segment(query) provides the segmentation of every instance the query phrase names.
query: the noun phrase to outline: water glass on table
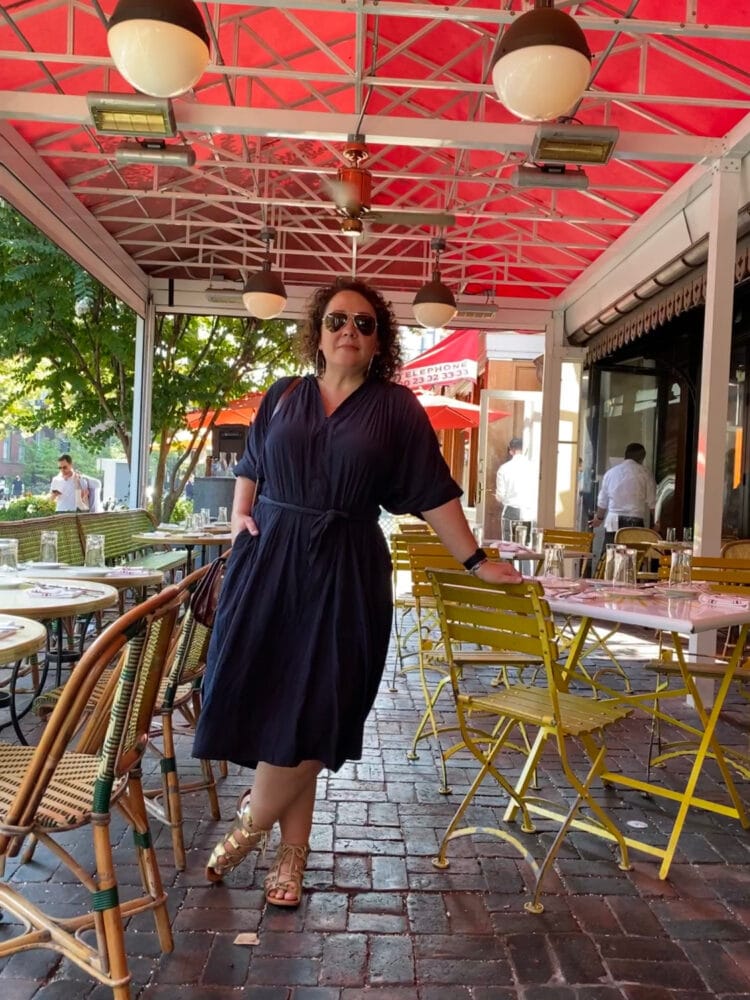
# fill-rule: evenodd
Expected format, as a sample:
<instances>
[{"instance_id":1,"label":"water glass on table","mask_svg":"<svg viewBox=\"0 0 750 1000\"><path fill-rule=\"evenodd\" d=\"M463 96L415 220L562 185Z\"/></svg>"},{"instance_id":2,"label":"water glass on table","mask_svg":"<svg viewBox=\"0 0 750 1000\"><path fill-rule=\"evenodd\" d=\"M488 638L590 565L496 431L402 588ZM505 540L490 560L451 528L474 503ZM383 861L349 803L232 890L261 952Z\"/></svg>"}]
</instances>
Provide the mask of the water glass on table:
<instances>
[{"instance_id":1,"label":"water glass on table","mask_svg":"<svg viewBox=\"0 0 750 1000\"><path fill-rule=\"evenodd\" d=\"M216 524L219 525L224 525L228 524L227 507L218 507L218 510Z\"/></svg>"},{"instance_id":2,"label":"water glass on table","mask_svg":"<svg viewBox=\"0 0 750 1000\"><path fill-rule=\"evenodd\" d=\"M513 541L517 544L525 548L527 544L528 539L527 535L528 531L528 525L522 521L513 522Z\"/></svg>"},{"instance_id":3,"label":"water glass on table","mask_svg":"<svg viewBox=\"0 0 750 1000\"><path fill-rule=\"evenodd\" d=\"M211 522L211 513L210 508L201 508L200 512L201 522L201 527L208 527Z\"/></svg>"},{"instance_id":4,"label":"water glass on table","mask_svg":"<svg viewBox=\"0 0 750 1000\"><path fill-rule=\"evenodd\" d=\"M105 536L102 534L88 534L86 538L85 556L84 563L87 567L105 567Z\"/></svg>"},{"instance_id":5,"label":"water glass on table","mask_svg":"<svg viewBox=\"0 0 750 1000\"><path fill-rule=\"evenodd\" d=\"M676 527L670 527L666 529L665 536L665 540L668 542L674 542L677 540L676 535Z\"/></svg>"},{"instance_id":6,"label":"water glass on table","mask_svg":"<svg viewBox=\"0 0 750 1000\"><path fill-rule=\"evenodd\" d=\"M40 561L46 563L58 563L58 532L55 530L46 530L41 532L40 537Z\"/></svg>"},{"instance_id":7,"label":"water glass on table","mask_svg":"<svg viewBox=\"0 0 750 1000\"><path fill-rule=\"evenodd\" d=\"M564 546L554 544L544 545L544 553L543 576L558 577L562 578L564 575Z\"/></svg>"},{"instance_id":8,"label":"water glass on table","mask_svg":"<svg viewBox=\"0 0 750 1000\"><path fill-rule=\"evenodd\" d=\"M12 572L18 570L18 540L13 537L8 539L0 539L0 572Z\"/></svg>"},{"instance_id":9,"label":"water glass on table","mask_svg":"<svg viewBox=\"0 0 750 1000\"><path fill-rule=\"evenodd\" d=\"M611 581L614 579L615 567L615 558L617 547L614 543L609 543L606 545L605 556L604 577L605 581Z\"/></svg>"},{"instance_id":10,"label":"water glass on table","mask_svg":"<svg viewBox=\"0 0 750 1000\"><path fill-rule=\"evenodd\" d=\"M615 551L613 583L620 585L631 586L635 586L636 582L636 565L637 555L636 550L624 548L618 546Z\"/></svg>"},{"instance_id":11,"label":"water glass on table","mask_svg":"<svg viewBox=\"0 0 750 1000\"><path fill-rule=\"evenodd\" d=\"M674 550L671 555L671 560L669 580L670 587L676 587L688 585L692 584L692 550L686 547Z\"/></svg>"}]
</instances>

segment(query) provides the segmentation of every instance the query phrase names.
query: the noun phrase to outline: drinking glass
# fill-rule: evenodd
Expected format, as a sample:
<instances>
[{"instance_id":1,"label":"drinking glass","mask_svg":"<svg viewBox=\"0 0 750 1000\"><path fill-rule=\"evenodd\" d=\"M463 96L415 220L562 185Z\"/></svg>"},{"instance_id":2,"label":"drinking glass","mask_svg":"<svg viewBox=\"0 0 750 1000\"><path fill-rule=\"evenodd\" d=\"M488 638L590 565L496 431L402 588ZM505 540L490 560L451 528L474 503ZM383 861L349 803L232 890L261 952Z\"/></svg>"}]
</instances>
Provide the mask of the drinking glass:
<instances>
[{"instance_id":1,"label":"drinking glass","mask_svg":"<svg viewBox=\"0 0 750 1000\"><path fill-rule=\"evenodd\" d=\"M632 586L636 585L636 550L617 546L615 550L613 583L621 585Z\"/></svg>"},{"instance_id":2,"label":"drinking glass","mask_svg":"<svg viewBox=\"0 0 750 1000\"><path fill-rule=\"evenodd\" d=\"M201 520L201 526L206 527L210 525L211 519L211 513L210 508L201 508L200 512Z\"/></svg>"},{"instance_id":3,"label":"drinking glass","mask_svg":"<svg viewBox=\"0 0 750 1000\"><path fill-rule=\"evenodd\" d=\"M543 532L535 528L532 528L530 542L530 550L536 553L542 551L543 543Z\"/></svg>"},{"instance_id":4,"label":"drinking glass","mask_svg":"<svg viewBox=\"0 0 750 1000\"><path fill-rule=\"evenodd\" d=\"M513 530L513 541L522 547L526 547L528 538L527 536L528 530L528 525L522 521L518 521L514 523Z\"/></svg>"},{"instance_id":5,"label":"drinking glass","mask_svg":"<svg viewBox=\"0 0 750 1000\"><path fill-rule=\"evenodd\" d=\"M217 524L224 525L228 523L227 508L225 507L218 507L217 521L216 522Z\"/></svg>"},{"instance_id":6,"label":"drinking glass","mask_svg":"<svg viewBox=\"0 0 750 1000\"><path fill-rule=\"evenodd\" d=\"M105 567L105 536L102 534L90 534L86 536L85 555L84 564L88 567Z\"/></svg>"},{"instance_id":7,"label":"drinking glass","mask_svg":"<svg viewBox=\"0 0 750 1000\"><path fill-rule=\"evenodd\" d=\"M543 575L562 578L564 574L563 546L550 544L544 546L544 558Z\"/></svg>"},{"instance_id":8,"label":"drinking glass","mask_svg":"<svg viewBox=\"0 0 750 1000\"><path fill-rule=\"evenodd\" d=\"M682 532L682 540L685 542L692 542L693 538L693 530L692 526L684 526Z\"/></svg>"},{"instance_id":9,"label":"drinking glass","mask_svg":"<svg viewBox=\"0 0 750 1000\"><path fill-rule=\"evenodd\" d=\"M606 545L605 558L604 579L611 582L614 578L616 546L613 542Z\"/></svg>"},{"instance_id":10,"label":"drinking glass","mask_svg":"<svg viewBox=\"0 0 750 1000\"><path fill-rule=\"evenodd\" d=\"M55 530L46 530L41 532L40 539L40 561L47 563L58 563L58 532Z\"/></svg>"},{"instance_id":11,"label":"drinking glass","mask_svg":"<svg viewBox=\"0 0 750 1000\"><path fill-rule=\"evenodd\" d=\"M672 527L666 528L665 540L669 542L676 542L676 528Z\"/></svg>"},{"instance_id":12,"label":"drinking glass","mask_svg":"<svg viewBox=\"0 0 750 1000\"><path fill-rule=\"evenodd\" d=\"M692 583L692 550L688 548L677 549L672 551L670 568L669 583L670 587L676 587L688 585Z\"/></svg>"},{"instance_id":13,"label":"drinking glass","mask_svg":"<svg viewBox=\"0 0 750 1000\"><path fill-rule=\"evenodd\" d=\"M12 539L0 539L0 572L11 572L18 569L18 540L14 538Z\"/></svg>"},{"instance_id":14,"label":"drinking glass","mask_svg":"<svg viewBox=\"0 0 750 1000\"><path fill-rule=\"evenodd\" d=\"M201 513L195 513L188 516L188 531L201 532L203 525L203 519Z\"/></svg>"}]
</instances>

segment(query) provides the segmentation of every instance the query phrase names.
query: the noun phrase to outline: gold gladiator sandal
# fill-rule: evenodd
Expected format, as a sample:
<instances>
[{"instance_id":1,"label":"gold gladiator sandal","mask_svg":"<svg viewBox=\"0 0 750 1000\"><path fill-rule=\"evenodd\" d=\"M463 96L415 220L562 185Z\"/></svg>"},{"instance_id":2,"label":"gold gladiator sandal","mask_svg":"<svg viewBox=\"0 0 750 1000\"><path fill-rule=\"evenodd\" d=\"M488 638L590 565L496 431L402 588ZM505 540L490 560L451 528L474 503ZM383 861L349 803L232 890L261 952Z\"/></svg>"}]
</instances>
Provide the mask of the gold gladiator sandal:
<instances>
[{"instance_id":1,"label":"gold gladiator sandal","mask_svg":"<svg viewBox=\"0 0 750 1000\"><path fill-rule=\"evenodd\" d=\"M213 849L206 868L206 877L209 882L221 882L224 876L238 866L251 851L258 849L261 853L265 851L269 830L256 828L252 820L248 793L244 792L238 800L237 817L238 823Z\"/></svg>"},{"instance_id":2,"label":"gold gladiator sandal","mask_svg":"<svg viewBox=\"0 0 750 1000\"><path fill-rule=\"evenodd\" d=\"M265 897L268 904L281 907L296 907L300 904L302 893L302 882L309 853L309 846L283 843L279 846L275 860L264 881ZM294 893L293 898L284 898L287 893ZM272 896L271 893L280 893L282 895Z\"/></svg>"}]
</instances>

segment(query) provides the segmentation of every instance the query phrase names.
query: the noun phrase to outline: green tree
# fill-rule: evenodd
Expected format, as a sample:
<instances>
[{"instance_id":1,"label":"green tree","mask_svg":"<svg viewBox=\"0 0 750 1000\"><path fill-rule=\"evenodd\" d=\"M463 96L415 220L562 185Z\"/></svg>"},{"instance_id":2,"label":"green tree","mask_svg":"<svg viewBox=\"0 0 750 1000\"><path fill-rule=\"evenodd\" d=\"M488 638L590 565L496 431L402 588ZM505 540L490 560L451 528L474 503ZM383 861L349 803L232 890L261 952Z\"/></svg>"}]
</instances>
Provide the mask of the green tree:
<instances>
[{"instance_id":1,"label":"green tree","mask_svg":"<svg viewBox=\"0 0 750 1000\"><path fill-rule=\"evenodd\" d=\"M99 453L114 437L130 462L134 371L135 315L11 207L0 201L0 370L12 370L13 378L0 380L0 419L30 433L47 426L65 432ZM264 389L276 376L296 369L292 346L293 327L285 320L263 322L250 318L161 315L157 317L153 368L152 447L156 457L153 485L154 513L159 519L168 518L210 437L213 419L182 442L185 426L184 415L189 409L214 410L246 392Z\"/></svg>"}]
</instances>

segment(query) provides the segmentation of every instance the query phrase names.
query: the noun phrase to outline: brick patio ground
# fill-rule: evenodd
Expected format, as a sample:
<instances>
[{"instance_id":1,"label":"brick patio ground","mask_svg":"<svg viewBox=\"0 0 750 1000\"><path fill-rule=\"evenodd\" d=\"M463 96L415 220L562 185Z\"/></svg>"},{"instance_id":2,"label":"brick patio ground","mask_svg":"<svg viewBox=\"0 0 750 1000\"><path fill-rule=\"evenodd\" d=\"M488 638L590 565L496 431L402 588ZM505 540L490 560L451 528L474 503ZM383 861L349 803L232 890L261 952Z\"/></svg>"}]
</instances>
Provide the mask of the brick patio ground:
<instances>
[{"instance_id":1,"label":"brick patio ground","mask_svg":"<svg viewBox=\"0 0 750 1000\"><path fill-rule=\"evenodd\" d=\"M656 862L634 851L632 871L620 872L609 844L577 831L568 838L546 884L542 915L524 912L528 872L518 853L505 842L485 836L460 838L449 848L450 868L440 872L431 863L442 833L474 772L470 759L461 754L450 762L451 796L438 793L435 751L424 743L415 762L405 758L422 700L416 673L399 676L393 693L385 680L367 728L363 759L321 777L304 901L296 912L264 906L262 880L269 861L251 858L217 887L206 884L202 870L210 849L227 824L210 820L202 793L185 798L188 868L176 872L167 830L154 824L163 879L169 888L176 951L161 956L148 914L130 920L126 935L137 1000L221 1000L238 997L254 1000L561 1000L736 1000L750 997L750 835L737 822L711 814L693 812L667 882L658 880ZM41 950L19 954L0 963L0 1000L107 1000L112 993L54 954ZM47 852L39 850L33 862L5 874L58 913L81 899L81 891ZM672 808L632 793L599 792L620 823L646 823L645 836L660 837L668 825ZM649 730L643 717L632 717L617 727L609 741L614 766L645 770ZM122 897L138 880L129 842L117 820L113 827ZM498 825L506 800L487 783L470 815L475 825ZM725 741L747 747L747 702L738 697L721 732ZM233 766L220 788L223 815L228 819L248 776ZM653 683L631 660L649 650L641 639L624 637L619 646L638 684ZM541 857L551 828L543 824L527 839L534 857ZM541 783L553 787L559 780L552 755L545 755ZM69 837L90 858L88 830ZM196 771L184 742L181 769L187 778ZM259 934L256 945L236 945L237 934L250 931ZM685 772L685 761L675 761L663 781ZM702 792L721 795L719 784L709 776ZM14 929L0 919L0 940ZM748 781L738 778L739 789L747 801Z\"/></svg>"}]
</instances>

